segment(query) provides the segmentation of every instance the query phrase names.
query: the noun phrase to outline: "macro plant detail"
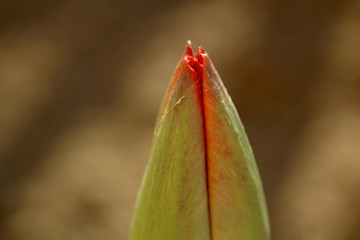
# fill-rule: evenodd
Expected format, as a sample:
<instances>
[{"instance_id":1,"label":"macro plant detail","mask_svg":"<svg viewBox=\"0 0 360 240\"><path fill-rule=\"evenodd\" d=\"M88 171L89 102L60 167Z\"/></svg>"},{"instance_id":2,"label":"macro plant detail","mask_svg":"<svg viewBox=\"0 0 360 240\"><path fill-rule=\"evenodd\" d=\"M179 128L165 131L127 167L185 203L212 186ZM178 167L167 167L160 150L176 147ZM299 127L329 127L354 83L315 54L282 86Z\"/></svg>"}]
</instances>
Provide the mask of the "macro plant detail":
<instances>
[{"instance_id":1,"label":"macro plant detail","mask_svg":"<svg viewBox=\"0 0 360 240\"><path fill-rule=\"evenodd\" d=\"M179 239L220 240L224 239L263 240L270 239L269 223L264 195L260 178L252 150L237 111L219 75L208 56L201 47L195 56L192 51L190 42L188 41L185 52L176 69L164 98L154 135L151 157L149 161L139 194L133 221L130 240Z\"/></svg>"}]
</instances>

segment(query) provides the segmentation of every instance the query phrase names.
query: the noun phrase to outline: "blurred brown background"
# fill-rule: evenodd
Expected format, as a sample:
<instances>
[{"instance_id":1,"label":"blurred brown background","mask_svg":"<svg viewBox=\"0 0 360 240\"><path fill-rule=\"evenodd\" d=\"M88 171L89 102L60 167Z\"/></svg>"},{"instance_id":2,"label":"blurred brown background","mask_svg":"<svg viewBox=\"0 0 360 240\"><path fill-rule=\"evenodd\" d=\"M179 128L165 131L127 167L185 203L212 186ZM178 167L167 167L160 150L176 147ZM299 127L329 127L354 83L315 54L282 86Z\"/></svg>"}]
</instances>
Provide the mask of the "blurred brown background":
<instances>
[{"instance_id":1,"label":"blurred brown background","mask_svg":"<svg viewBox=\"0 0 360 240\"><path fill-rule=\"evenodd\" d=\"M173 71L184 50L186 40L191 39L195 47L201 44L209 53L231 95L246 128L256 156L266 192L274 240L360 240L360 2L352 0L339 1L201 1L72 1L18 0L1 2L0 97L1 110L0 179L0 240L96 239L126 239L137 193L148 157L158 108Z\"/></svg>"}]
</instances>

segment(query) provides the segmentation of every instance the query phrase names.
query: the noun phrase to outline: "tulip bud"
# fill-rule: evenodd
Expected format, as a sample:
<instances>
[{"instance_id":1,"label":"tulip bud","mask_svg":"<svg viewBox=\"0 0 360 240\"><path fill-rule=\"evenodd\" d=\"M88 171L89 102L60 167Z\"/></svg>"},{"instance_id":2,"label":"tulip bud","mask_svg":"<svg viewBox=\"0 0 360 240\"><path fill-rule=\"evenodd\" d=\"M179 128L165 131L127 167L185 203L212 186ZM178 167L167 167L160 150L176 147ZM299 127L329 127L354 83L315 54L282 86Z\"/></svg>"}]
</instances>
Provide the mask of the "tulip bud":
<instances>
[{"instance_id":1,"label":"tulip bud","mask_svg":"<svg viewBox=\"0 0 360 240\"><path fill-rule=\"evenodd\" d=\"M270 239L269 225L264 195L260 178L252 150L236 109L208 55L200 47L196 56L193 55L189 41L183 57L179 62L164 98L154 136L152 151L138 198L130 239L135 240L153 240L157 239L186 240L231 240L235 239L246 240L266 240Z\"/></svg>"}]
</instances>

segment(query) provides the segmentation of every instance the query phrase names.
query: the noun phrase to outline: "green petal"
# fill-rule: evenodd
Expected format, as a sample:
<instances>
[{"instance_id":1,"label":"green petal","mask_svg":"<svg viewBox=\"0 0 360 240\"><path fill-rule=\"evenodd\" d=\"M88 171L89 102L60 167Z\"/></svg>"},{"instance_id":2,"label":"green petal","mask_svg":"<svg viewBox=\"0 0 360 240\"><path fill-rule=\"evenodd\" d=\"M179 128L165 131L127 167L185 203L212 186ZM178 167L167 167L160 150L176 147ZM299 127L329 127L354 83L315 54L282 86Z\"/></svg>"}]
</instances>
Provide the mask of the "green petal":
<instances>
[{"instance_id":1,"label":"green petal","mask_svg":"<svg viewBox=\"0 0 360 240\"><path fill-rule=\"evenodd\" d=\"M208 55L203 54L203 94L206 138L207 154L207 172L208 182L212 240L230 239L263 240L269 239L269 226L267 213L262 186L253 153L244 129L234 105L223 84Z\"/></svg>"},{"instance_id":2,"label":"green petal","mask_svg":"<svg viewBox=\"0 0 360 240\"><path fill-rule=\"evenodd\" d=\"M189 67L185 60L182 60L180 73L175 86L166 105L165 111L161 117L153 145L153 151L142 186L135 215L131 239L149 239L197 239L210 240L207 192L205 160L205 152L200 85L196 75Z\"/></svg>"}]
</instances>

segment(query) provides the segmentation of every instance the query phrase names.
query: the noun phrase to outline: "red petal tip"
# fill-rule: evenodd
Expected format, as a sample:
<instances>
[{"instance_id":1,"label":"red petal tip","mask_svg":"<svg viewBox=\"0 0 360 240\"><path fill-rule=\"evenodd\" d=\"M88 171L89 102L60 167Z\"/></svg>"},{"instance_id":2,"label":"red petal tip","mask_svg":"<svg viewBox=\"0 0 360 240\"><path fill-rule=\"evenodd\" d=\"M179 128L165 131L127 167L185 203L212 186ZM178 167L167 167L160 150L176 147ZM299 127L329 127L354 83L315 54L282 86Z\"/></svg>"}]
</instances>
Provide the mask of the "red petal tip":
<instances>
[{"instance_id":1,"label":"red petal tip","mask_svg":"<svg viewBox=\"0 0 360 240\"><path fill-rule=\"evenodd\" d=\"M201 78L203 70L203 59L204 51L202 47L199 47L197 53L194 57L191 46L191 42L190 39L187 43L186 50L185 49L184 59L188 64L189 67L197 74L201 81Z\"/></svg>"},{"instance_id":2,"label":"red petal tip","mask_svg":"<svg viewBox=\"0 0 360 240\"><path fill-rule=\"evenodd\" d=\"M189 40L188 40L186 45L186 49L184 55L185 56L194 56L193 53L191 45L191 41Z\"/></svg>"},{"instance_id":3,"label":"red petal tip","mask_svg":"<svg viewBox=\"0 0 360 240\"><path fill-rule=\"evenodd\" d=\"M196 58L197 58L199 63L202 64L203 64L203 59L204 49L201 47L199 47L198 50Z\"/></svg>"}]
</instances>

